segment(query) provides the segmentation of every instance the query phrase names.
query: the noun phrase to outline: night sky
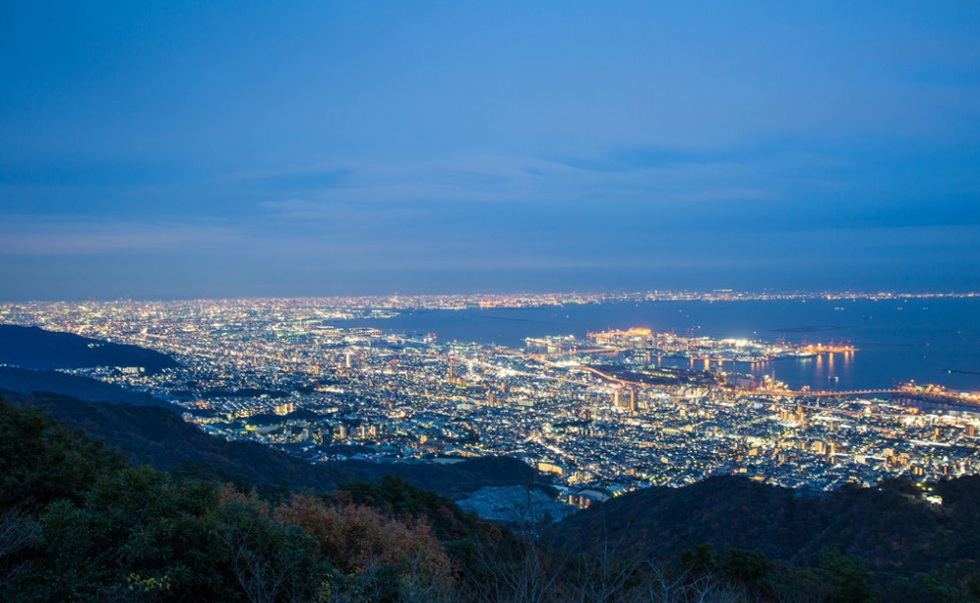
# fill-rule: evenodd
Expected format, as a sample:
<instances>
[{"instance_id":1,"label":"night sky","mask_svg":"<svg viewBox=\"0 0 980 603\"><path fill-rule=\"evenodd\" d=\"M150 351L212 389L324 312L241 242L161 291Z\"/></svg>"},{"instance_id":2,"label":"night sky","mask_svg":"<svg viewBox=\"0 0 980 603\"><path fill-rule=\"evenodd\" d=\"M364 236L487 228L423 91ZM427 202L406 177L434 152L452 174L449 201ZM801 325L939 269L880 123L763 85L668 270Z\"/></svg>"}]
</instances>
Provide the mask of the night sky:
<instances>
[{"instance_id":1,"label":"night sky","mask_svg":"<svg viewBox=\"0 0 980 603\"><path fill-rule=\"evenodd\" d=\"M7 2L0 20L0 300L216 297L643 289L980 290L980 2L848 2L158 2Z\"/></svg>"}]
</instances>

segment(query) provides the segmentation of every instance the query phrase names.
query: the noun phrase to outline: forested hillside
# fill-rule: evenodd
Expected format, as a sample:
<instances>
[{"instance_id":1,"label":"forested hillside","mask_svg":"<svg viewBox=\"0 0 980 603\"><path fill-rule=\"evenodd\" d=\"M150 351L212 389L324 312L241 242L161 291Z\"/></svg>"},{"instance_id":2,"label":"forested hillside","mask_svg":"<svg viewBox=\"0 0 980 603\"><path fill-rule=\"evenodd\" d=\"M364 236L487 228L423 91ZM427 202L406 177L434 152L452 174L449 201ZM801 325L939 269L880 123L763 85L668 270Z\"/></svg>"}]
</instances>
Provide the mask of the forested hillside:
<instances>
[{"instance_id":1,"label":"forested hillside","mask_svg":"<svg viewBox=\"0 0 980 603\"><path fill-rule=\"evenodd\" d=\"M976 480L956 480L936 488L945 496L943 510L922 507L908 485L890 484L878 490L846 492L826 500L805 498L738 480L724 479L670 492L655 490L628 496L555 525L540 539L544 526L524 525L513 531L461 511L452 500L389 475L377 481L355 480L331 489L257 488L239 475L238 483L134 466L121 453L60 424L35 407L0 404L0 601L208 601L288 603L312 601L545 602L775 602L976 601L980 592L975 565Z\"/></svg>"},{"instance_id":2,"label":"forested hillside","mask_svg":"<svg viewBox=\"0 0 980 603\"><path fill-rule=\"evenodd\" d=\"M767 558L801 566L818 565L829 552L842 553L866 567L883 600L932 601L980 597L980 477L972 476L943 482L924 488L902 480L885 481L875 488L846 487L830 493L812 493L769 486L736 477L716 477L682 488L652 488L634 492L573 516L548 531L552 543L565 550L593 549L599 544L614 547L620 554L658 562L671 558L700 542L719 552L729 548L758 551Z\"/></svg>"},{"instance_id":3,"label":"forested hillside","mask_svg":"<svg viewBox=\"0 0 980 603\"><path fill-rule=\"evenodd\" d=\"M457 500L483 487L538 483L542 478L537 471L517 459L493 457L470 459L451 464L381 464L350 460L312 465L256 442L228 441L210 436L168 409L124 404L84 402L71 397L38 392L28 396L0 391L0 396L12 403L40 408L60 422L80 428L90 437L101 440L123 452L127 459L136 464L148 464L159 470L180 472L198 477L265 487L301 490L331 491L343 483L359 479L379 479L386 475L394 475Z\"/></svg>"}]
</instances>

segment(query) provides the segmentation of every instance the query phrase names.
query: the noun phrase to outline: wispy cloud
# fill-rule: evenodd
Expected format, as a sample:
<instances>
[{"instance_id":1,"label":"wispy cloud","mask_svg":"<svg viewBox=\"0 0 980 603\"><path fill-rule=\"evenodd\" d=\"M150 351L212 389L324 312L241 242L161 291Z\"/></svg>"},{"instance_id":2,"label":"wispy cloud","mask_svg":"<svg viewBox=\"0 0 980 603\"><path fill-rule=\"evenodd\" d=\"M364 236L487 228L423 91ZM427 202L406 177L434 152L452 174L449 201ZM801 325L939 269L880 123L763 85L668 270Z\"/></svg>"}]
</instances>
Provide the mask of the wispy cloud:
<instances>
[{"instance_id":1,"label":"wispy cloud","mask_svg":"<svg viewBox=\"0 0 980 603\"><path fill-rule=\"evenodd\" d=\"M93 221L89 219L60 216L43 218L15 215L0 215L0 256L47 256L109 254L130 251L165 251L233 243L241 237L231 228L201 225L172 223L153 224L121 221Z\"/></svg>"},{"instance_id":2,"label":"wispy cloud","mask_svg":"<svg viewBox=\"0 0 980 603\"><path fill-rule=\"evenodd\" d=\"M233 180L245 183L249 188L264 190L295 190L326 189L343 186L344 182L353 172L349 168L333 166L306 166L296 169L278 170L242 173L233 175Z\"/></svg>"},{"instance_id":3,"label":"wispy cloud","mask_svg":"<svg viewBox=\"0 0 980 603\"><path fill-rule=\"evenodd\" d=\"M614 164L604 159L575 161L499 156L468 156L441 160L355 163L344 172L344 178L326 187L305 189L301 196L262 203L273 217L298 220L337 219L381 207L397 214L398 208L431 203L503 203L575 205L581 203L626 203L663 204L708 201L773 199L779 197L779 190L758 185L758 166L691 155L683 161L657 162L640 161L635 158ZM335 168L325 167L323 174L337 173ZM595 168L615 164L615 169Z\"/></svg>"}]
</instances>

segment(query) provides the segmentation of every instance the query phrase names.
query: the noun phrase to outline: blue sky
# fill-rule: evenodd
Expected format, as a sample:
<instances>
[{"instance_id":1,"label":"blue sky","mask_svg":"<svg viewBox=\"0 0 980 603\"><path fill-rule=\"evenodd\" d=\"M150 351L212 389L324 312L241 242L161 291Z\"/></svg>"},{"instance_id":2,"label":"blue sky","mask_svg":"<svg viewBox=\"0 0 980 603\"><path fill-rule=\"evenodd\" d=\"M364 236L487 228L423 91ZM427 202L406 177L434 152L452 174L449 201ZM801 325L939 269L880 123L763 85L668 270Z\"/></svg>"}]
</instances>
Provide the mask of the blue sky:
<instances>
[{"instance_id":1,"label":"blue sky","mask_svg":"<svg viewBox=\"0 0 980 603\"><path fill-rule=\"evenodd\" d=\"M0 36L0 299L157 298L671 288L979 290L980 286L980 3L579 2L292 2L282 6L249 2L31 3L6 6Z\"/></svg>"}]
</instances>

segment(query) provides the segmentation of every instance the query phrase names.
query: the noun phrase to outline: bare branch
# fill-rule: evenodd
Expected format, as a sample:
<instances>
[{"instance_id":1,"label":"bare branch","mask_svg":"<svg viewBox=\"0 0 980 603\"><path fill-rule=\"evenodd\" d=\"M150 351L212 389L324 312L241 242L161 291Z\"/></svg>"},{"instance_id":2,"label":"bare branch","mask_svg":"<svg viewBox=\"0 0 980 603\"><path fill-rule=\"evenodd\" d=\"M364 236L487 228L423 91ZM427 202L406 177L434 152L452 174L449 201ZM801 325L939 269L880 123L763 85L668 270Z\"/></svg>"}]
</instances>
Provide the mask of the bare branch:
<instances>
[{"instance_id":1,"label":"bare branch","mask_svg":"<svg viewBox=\"0 0 980 603\"><path fill-rule=\"evenodd\" d=\"M26 575L30 570L30 564L26 561L18 561L14 559L17 553L24 549L37 532L37 523L31 518L14 508L4 511L0 516L0 587L15 581Z\"/></svg>"}]
</instances>

